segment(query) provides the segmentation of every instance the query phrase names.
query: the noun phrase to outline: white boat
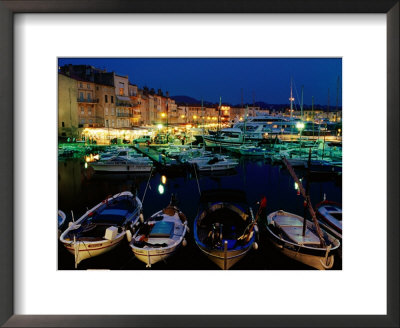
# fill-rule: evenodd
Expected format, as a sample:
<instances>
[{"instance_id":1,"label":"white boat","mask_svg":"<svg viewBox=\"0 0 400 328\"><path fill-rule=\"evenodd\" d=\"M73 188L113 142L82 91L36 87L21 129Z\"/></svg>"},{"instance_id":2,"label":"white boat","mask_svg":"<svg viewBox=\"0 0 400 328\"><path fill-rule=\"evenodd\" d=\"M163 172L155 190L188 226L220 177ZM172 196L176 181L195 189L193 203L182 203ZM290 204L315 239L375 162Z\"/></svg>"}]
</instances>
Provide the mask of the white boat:
<instances>
[{"instance_id":1,"label":"white boat","mask_svg":"<svg viewBox=\"0 0 400 328\"><path fill-rule=\"evenodd\" d=\"M245 140L244 135L240 129L236 128L227 128L219 131L215 134L211 135L204 135L203 140L204 138L205 145L208 147L231 146L238 146L242 145L246 143L252 143L248 140Z\"/></svg>"},{"instance_id":2,"label":"white boat","mask_svg":"<svg viewBox=\"0 0 400 328\"><path fill-rule=\"evenodd\" d=\"M184 239L187 231L187 221L185 216L174 204L174 197L172 197L169 205L162 210L157 212L143 222L134 233L130 245L134 254L138 259L146 264L146 267L150 267L154 264L160 261L164 261L169 257L174 254L181 245L186 245L186 240Z\"/></svg>"},{"instance_id":3,"label":"white boat","mask_svg":"<svg viewBox=\"0 0 400 328\"><path fill-rule=\"evenodd\" d=\"M63 211L59 210L58 211L58 236L62 235L61 234L61 231L66 219L66 215Z\"/></svg>"},{"instance_id":4,"label":"white boat","mask_svg":"<svg viewBox=\"0 0 400 328\"><path fill-rule=\"evenodd\" d=\"M150 172L153 166L152 161L146 157L129 158L123 157L114 157L108 160L93 162L89 164L95 171L100 172L121 172L125 173L130 172L134 173L135 172Z\"/></svg>"},{"instance_id":5,"label":"white boat","mask_svg":"<svg viewBox=\"0 0 400 328\"><path fill-rule=\"evenodd\" d=\"M266 226L268 236L274 246L282 253L290 258L317 269L322 270L332 269L334 262L334 258L337 253L340 246L340 241L329 233L321 229L322 235L322 240L319 238L317 229L313 222L306 220L303 217L281 210L268 214ZM303 227L305 232L303 236Z\"/></svg>"},{"instance_id":6,"label":"white boat","mask_svg":"<svg viewBox=\"0 0 400 328\"><path fill-rule=\"evenodd\" d=\"M258 228L251 208L248 206L245 193L238 190L217 189L202 192L199 210L194 223L194 235L195 241L200 250L213 262L222 269L226 270L230 268L243 258L253 247L257 249L256 240Z\"/></svg>"},{"instance_id":7,"label":"white boat","mask_svg":"<svg viewBox=\"0 0 400 328\"><path fill-rule=\"evenodd\" d=\"M198 171L203 172L209 172L218 171L229 170L233 169L239 165L238 161L222 155L215 154L211 156L202 156L194 159L188 160L188 164L189 163L195 166Z\"/></svg>"},{"instance_id":8,"label":"white boat","mask_svg":"<svg viewBox=\"0 0 400 328\"><path fill-rule=\"evenodd\" d=\"M341 205L335 202L325 200L315 206L316 209L317 217L319 220L329 232L336 237L341 240L342 238L342 209Z\"/></svg>"},{"instance_id":9,"label":"white boat","mask_svg":"<svg viewBox=\"0 0 400 328\"><path fill-rule=\"evenodd\" d=\"M139 199L130 192L125 191L115 195L106 199L89 210L76 221L71 223L69 227L61 234L60 240L68 251L75 256L75 268L83 260L100 255L111 250L121 243L128 229L132 229L139 219L141 214L142 204Z\"/></svg>"}]
</instances>

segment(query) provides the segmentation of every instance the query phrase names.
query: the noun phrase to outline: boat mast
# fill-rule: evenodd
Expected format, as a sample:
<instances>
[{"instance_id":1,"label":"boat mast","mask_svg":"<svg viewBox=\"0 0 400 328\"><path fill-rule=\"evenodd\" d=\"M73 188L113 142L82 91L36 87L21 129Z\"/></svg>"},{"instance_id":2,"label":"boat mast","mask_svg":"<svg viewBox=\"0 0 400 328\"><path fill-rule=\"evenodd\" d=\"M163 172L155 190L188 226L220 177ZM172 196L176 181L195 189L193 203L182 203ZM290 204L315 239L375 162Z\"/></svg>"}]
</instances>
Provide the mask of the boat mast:
<instances>
[{"instance_id":1,"label":"boat mast","mask_svg":"<svg viewBox=\"0 0 400 328\"><path fill-rule=\"evenodd\" d=\"M202 127L202 131L203 145L203 149L205 149L204 133L204 112L203 101L203 97L201 100L202 114L203 122Z\"/></svg>"},{"instance_id":2,"label":"boat mast","mask_svg":"<svg viewBox=\"0 0 400 328\"><path fill-rule=\"evenodd\" d=\"M291 133L290 137L291 141L293 137L293 123L292 119L293 107L293 102L294 100L292 91L292 85L293 79L291 76L290 92L290 96L289 101L290 99L290 119Z\"/></svg>"},{"instance_id":3,"label":"boat mast","mask_svg":"<svg viewBox=\"0 0 400 328\"><path fill-rule=\"evenodd\" d=\"M313 138L314 136L314 96L312 96L312 128Z\"/></svg>"},{"instance_id":4,"label":"boat mast","mask_svg":"<svg viewBox=\"0 0 400 328\"><path fill-rule=\"evenodd\" d=\"M304 85L302 85L301 96L301 119L303 122L303 93Z\"/></svg>"},{"instance_id":5,"label":"boat mast","mask_svg":"<svg viewBox=\"0 0 400 328\"><path fill-rule=\"evenodd\" d=\"M339 77L338 75L337 82L337 89L336 104L335 120L335 124L337 120L338 107L338 103L339 89Z\"/></svg>"}]
</instances>

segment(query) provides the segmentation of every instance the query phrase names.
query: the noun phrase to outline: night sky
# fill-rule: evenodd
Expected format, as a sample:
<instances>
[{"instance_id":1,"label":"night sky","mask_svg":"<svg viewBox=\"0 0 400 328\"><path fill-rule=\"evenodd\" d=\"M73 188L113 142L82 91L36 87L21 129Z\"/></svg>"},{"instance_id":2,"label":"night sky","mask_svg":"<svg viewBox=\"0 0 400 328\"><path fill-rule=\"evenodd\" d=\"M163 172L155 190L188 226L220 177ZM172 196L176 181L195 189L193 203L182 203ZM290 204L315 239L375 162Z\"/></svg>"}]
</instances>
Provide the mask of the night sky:
<instances>
[{"instance_id":1,"label":"night sky","mask_svg":"<svg viewBox=\"0 0 400 328\"><path fill-rule=\"evenodd\" d=\"M241 104L241 88L243 92L243 102L252 104L253 100L274 104L289 104L291 78L293 78L293 93L297 107L301 98L301 89L304 85L304 105L311 105L312 96L314 96L314 104L328 105L328 88L330 95L330 106L335 107L337 95L337 81L339 76L339 106L342 106L342 60L338 58L310 58L306 59L272 58L166 58L59 58L59 67L68 64L84 64L106 69L109 72L113 71L121 75L128 75L131 83L136 84L140 89L144 86L169 92L171 96L183 95L215 103L219 102L219 97L222 96L222 102Z\"/></svg>"}]
</instances>

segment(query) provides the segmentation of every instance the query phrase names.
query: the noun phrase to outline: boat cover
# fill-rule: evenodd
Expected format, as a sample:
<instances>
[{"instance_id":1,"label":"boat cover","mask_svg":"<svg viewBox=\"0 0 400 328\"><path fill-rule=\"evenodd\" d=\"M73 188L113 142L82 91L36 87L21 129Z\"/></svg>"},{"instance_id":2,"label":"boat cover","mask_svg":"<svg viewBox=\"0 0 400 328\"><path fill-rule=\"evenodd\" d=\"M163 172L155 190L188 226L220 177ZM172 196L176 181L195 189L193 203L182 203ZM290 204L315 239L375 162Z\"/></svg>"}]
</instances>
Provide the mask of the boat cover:
<instances>
[{"instance_id":1,"label":"boat cover","mask_svg":"<svg viewBox=\"0 0 400 328\"><path fill-rule=\"evenodd\" d=\"M112 215L121 216L125 217L127 215L128 211L129 210L115 209L105 209L99 214L104 215Z\"/></svg>"},{"instance_id":2,"label":"boat cover","mask_svg":"<svg viewBox=\"0 0 400 328\"><path fill-rule=\"evenodd\" d=\"M149 235L150 238L161 237L165 237L169 238L172 234L174 230L174 224L173 222L163 221L158 221L160 222L156 222Z\"/></svg>"}]
</instances>

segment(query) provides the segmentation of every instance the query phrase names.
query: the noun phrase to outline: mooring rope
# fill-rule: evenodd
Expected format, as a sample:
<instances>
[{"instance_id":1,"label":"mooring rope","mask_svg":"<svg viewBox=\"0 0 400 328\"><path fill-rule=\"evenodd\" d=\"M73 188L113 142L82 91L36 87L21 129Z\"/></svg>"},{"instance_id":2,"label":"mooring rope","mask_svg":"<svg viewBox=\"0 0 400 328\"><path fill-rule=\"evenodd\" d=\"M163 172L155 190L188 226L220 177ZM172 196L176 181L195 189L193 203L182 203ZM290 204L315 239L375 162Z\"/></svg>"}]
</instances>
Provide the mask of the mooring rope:
<instances>
[{"instance_id":1,"label":"mooring rope","mask_svg":"<svg viewBox=\"0 0 400 328\"><path fill-rule=\"evenodd\" d=\"M149 184L152 174L153 168L152 166L150 173L147 183L144 193L143 197L141 203L142 201L142 207L143 205L144 200Z\"/></svg>"},{"instance_id":2,"label":"mooring rope","mask_svg":"<svg viewBox=\"0 0 400 328\"><path fill-rule=\"evenodd\" d=\"M197 175L197 171L195 163L193 163L194 169L195 174L198 188L199 193L201 196L201 192L199 183Z\"/></svg>"}]
</instances>

